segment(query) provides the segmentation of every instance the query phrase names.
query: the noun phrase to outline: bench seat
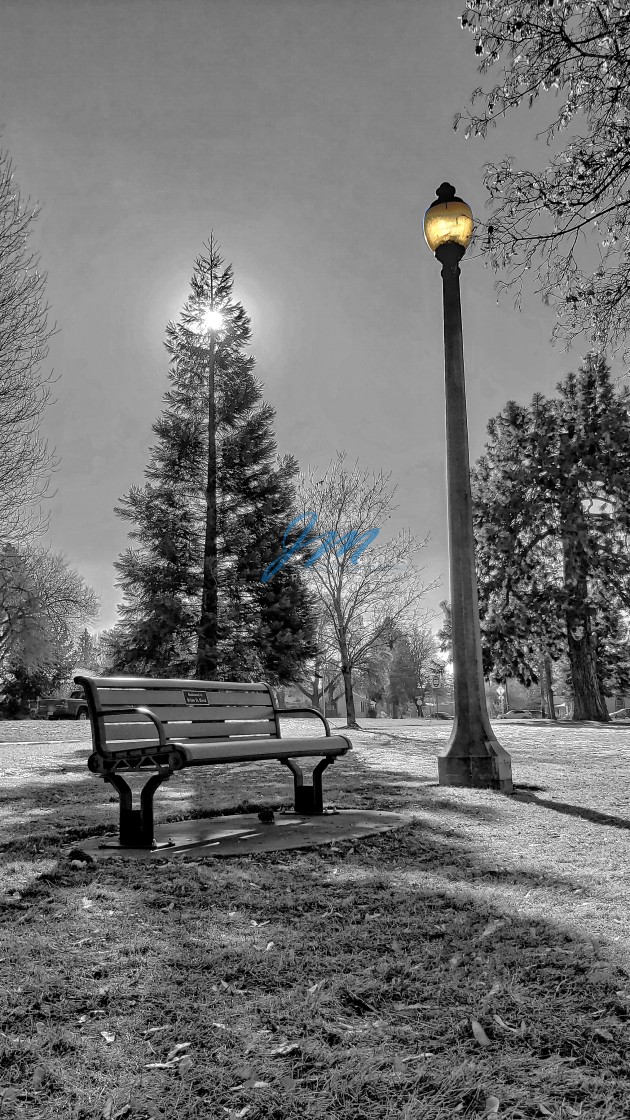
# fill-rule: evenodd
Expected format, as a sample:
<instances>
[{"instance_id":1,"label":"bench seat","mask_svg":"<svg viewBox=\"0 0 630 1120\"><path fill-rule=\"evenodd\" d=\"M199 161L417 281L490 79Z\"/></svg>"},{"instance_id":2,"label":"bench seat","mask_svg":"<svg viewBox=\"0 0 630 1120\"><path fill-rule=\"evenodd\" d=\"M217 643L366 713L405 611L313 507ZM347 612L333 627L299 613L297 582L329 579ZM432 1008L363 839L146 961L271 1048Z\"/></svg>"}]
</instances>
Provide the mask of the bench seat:
<instances>
[{"instance_id":1,"label":"bench seat","mask_svg":"<svg viewBox=\"0 0 630 1120\"><path fill-rule=\"evenodd\" d=\"M349 749L346 738L331 736L325 740L313 737L312 741L298 738L289 738L278 740L271 746L267 741L255 740L232 740L229 744L180 739L171 741L171 746L182 752L188 766L218 763L234 763L248 761L281 759L293 757L304 757L324 755L336 755Z\"/></svg>"},{"instance_id":2,"label":"bench seat","mask_svg":"<svg viewBox=\"0 0 630 1120\"><path fill-rule=\"evenodd\" d=\"M120 809L119 842L100 847L158 848L153 832L153 799L156 789L174 773L186 767L277 760L293 773L295 812L312 815L323 813L322 773L334 760L353 748L350 739L342 734L331 735L328 722L316 708L277 709L272 691L265 682L249 683L125 677L101 678L78 674L74 679L86 694L92 730L93 749L87 767L117 789ZM295 718L305 714L316 718L324 724L325 735L281 738L280 718ZM151 775L141 791L139 809L132 808L132 792L123 774ZM300 765L294 760L307 756L321 759L313 768L311 784L306 784Z\"/></svg>"}]
</instances>

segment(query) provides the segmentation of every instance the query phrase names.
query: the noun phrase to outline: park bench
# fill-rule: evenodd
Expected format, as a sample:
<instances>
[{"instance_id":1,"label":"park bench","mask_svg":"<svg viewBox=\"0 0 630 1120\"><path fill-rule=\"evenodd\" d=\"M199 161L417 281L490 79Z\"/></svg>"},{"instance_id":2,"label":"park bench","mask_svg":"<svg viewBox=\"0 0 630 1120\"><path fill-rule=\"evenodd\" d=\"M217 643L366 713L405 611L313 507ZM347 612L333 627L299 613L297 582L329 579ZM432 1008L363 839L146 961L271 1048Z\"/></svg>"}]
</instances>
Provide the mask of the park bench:
<instances>
[{"instance_id":1,"label":"park bench","mask_svg":"<svg viewBox=\"0 0 630 1120\"><path fill-rule=\"evenodd\" d=\"M294 780L294 812L309 815L323 814L322 773L336 758L353 748L346 735L331 735L328 721L314 708L277 709L270 687L265 683L238 683L123 677L106 678L78 675L73 680L85 690L91 722L93 751L88 760L88 769L115 787L119 797L119 842L101 847L155 848L169 845L155 842L153 824L153 798L158 786L184 767L276 760L290 769ZM280 716L296 717L308 713L324 722L325 736L280 738ZM132 791L123 775L148 773L150 777L140 792L140 809L132 808ZM306 784L297 757L322 757L313 769L311 785Z\"/></svg>"}]
</instances>

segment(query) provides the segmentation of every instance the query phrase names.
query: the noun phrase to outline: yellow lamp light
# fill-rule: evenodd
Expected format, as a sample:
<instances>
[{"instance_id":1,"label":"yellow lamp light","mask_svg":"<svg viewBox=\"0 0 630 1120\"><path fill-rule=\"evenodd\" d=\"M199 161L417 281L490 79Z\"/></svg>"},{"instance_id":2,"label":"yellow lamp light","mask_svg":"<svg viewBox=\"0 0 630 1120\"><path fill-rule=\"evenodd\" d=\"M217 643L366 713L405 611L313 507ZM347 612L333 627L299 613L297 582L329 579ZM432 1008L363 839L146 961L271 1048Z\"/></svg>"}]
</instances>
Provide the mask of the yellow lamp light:
<instances>
[{"instance_id":1,"label":"yellow lamp light","mask_svg":"<svg viewBox=\"0 0 630 1120\"><path fill-rule=\"evenodd\" d=\"M431 251L435 252L440 245L450 242L455 242L465 250L471 241L473 230L473 218L471 209L464 201L455 195L455 189L451 184L443 183L437 190L437 198L426 211L424 219L424 232L426 241Z\"/></svg>"}]
</instances>

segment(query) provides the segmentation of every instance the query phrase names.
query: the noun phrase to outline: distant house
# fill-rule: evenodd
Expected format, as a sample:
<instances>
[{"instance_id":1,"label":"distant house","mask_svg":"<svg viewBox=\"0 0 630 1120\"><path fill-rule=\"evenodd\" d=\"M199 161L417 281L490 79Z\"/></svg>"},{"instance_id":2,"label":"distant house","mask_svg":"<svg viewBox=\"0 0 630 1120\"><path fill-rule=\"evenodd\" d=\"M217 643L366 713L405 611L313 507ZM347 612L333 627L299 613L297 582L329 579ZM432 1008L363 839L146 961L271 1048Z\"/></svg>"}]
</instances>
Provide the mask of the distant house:
<instances>
[{"instance_id":1,"label":"distant house","mask_svg":"<svg viewBox=\"0 0 630 1120\"><path fill-rule=\"evenodd\" d=\"M628 696L616 695L612 697L606 697L605 701L608 712L611 713L626 708L630 708L630 697Z\"/></svg>"},{"instance_id":2,"label":"distant house","mask_svg":"<svg viewBox=\"0 0 630 1120\"><path fill-rule=\"evenodd\" d=\"M284 688L284 700L281 706L288 708L295 707L311 707L308 697L295 685L289 685ZM326 697L326 717L338 718L337 717L345 718L347 714L346 710L345 697L343 693L334 703L330 703L328 693ZM357 717L366 717L368 712L368 698L364 692L355 687L354 692L355 712Z\"/></svg>"}]
</instances>

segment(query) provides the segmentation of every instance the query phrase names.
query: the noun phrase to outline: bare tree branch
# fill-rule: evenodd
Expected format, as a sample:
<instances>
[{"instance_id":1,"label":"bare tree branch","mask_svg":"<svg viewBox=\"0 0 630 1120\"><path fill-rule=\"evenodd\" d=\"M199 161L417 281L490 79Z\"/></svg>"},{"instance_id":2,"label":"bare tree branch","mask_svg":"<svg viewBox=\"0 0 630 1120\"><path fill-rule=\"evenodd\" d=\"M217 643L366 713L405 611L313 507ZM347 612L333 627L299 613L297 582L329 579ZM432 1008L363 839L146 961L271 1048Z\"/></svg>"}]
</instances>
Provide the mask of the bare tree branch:
<instances>
[{"instance_id":1,"label":"bare tree branch","mask_svg":"<svg viewBox=\"0 0 630 1120\"><path fill-rule=\"evenodd\" d=\"M347 550L331 548L310 567L309 562L317 553L317 542L305 542L299 554L307 568L323 619L335 637L344 683L348 725L356 726L351 673L366 669L370 653L382 642L385 634L400 626L410 626L417 619L421 597L439 581L424 585L413 562L429 538L418 544L409 532L403 530L395 538L382 542L377 538L361 556L354 555L352 545ZM339 453L320 479L320 472L311 469L308 476L302 476L297 492L304 513L313 509L317 516L317 531L321 537L334 531L344 540L352 531L360 535L375 529L385 531L386 523L396 506L392 503L396 488L388 489L389 476L362 471L356 462L350 471L345 464L345 454Z\"/></svg>"},{"instance_id":2,"label":"bare tree branch","mask_svg":"<svg viewBox=\"0 0 630 1120\"><path fill-rule=\"evenodd\" d=\"M46 529L47 519L40 505L49 497L50 475L57 465L54 455L39 434L39 423L50 398L51 374L44 375L41 367L48 355L48 342L54 331L47 326L48 307L45 302L45 274L40 271L38 257L27 244L38 209L21 199L10 159L6 152L0 152L0 542L22 543Z\"/></svg>"}]
</instances>

